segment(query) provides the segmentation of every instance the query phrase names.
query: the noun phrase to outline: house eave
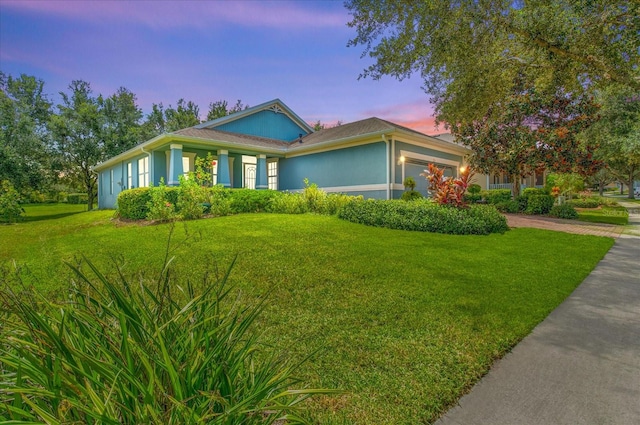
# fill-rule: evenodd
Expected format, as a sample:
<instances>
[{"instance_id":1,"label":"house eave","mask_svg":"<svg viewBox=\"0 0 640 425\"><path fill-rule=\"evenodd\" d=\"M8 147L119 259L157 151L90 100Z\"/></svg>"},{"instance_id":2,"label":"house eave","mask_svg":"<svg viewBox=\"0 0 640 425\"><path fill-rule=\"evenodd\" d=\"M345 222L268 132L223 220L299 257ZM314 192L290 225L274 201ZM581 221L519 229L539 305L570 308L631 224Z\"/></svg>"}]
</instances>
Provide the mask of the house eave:
<instances>
[{"instance_id":1,"label":"house eave","mask_svg":"<svg viewBox=\"0 0 640 425\"><path fill-rule=\"evenodd\" d=\"M285 149L273 148L249 144L241 144L219 140L180 135L173 133L165 133L154 138L105 161L93 167L94 171L98 172L117 164L125 160L136 156L142 153L148 153L148 150L157 148L169 142L193 143L198 145L211 147L212 144L217 148L225 148L230 150L247 151L255 151L266 154L270 154L283 157Z\"/></svg>"}]
</instances>

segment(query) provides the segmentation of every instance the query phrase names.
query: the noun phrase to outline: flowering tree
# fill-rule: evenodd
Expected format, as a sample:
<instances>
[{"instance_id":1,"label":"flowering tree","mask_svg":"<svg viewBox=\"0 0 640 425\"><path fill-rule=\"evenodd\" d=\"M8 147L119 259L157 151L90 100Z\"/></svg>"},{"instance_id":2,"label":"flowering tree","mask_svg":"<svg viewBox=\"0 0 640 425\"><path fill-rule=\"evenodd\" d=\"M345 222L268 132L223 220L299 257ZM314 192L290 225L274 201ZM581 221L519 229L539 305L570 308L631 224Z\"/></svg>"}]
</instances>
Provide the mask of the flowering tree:
<instances>
[{"instance_id":1,"label":"flowering tree","mask_svg":"<svg viewBox=\"0 0 640 425\"><path fill-rule=\"evenodd\" d=\"M466 207L466 203L464 199L464 195L469 185L469 182L473 174L468 167L460 169L460 177L456 178L450 177L444 177L444 168L440 168L433 164L428 164L428 170L421 174L429 181L429 191L435 201L441 205L448 205L460 208Z\"/></svg>"},{"instance_id":2,"label":"flowering tree","mask_svg":"<svg viewBox=\"0 0 640 425\"><path fill-rule=\"evenodd\" d=\"M573 97L569 94L559 91L552 95L544 95L532 89L510 95L505 101L494 104L482 119L453 126L453 132L461 142L470 147L473 152L469 160L475 168L486 174L504 172L512 177L514 197L518 195L520 190L519 183L521 178L531 175L534 171L542 169L563 173L575 172L584 176L592 174L600 168L601 162L593 158L596 145L586 143L577 136L597 119L598 106L591 99L584 97Z\"/></svg>"}]
</instances>

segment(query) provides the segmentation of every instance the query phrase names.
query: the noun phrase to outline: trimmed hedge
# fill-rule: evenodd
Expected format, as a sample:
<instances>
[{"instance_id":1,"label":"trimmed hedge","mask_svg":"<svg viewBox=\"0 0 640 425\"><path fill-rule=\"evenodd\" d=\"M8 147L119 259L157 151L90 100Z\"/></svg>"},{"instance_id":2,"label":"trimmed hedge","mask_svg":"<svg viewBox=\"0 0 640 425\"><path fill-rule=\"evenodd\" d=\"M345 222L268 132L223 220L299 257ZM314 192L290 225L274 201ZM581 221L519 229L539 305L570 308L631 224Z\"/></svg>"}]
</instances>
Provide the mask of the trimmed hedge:
<instances>
[{"instance_id":1,"label":"trimmed hedge","mask_svg":"<svg viewBox=\"0 0 640 425\"><path fill-rule=\"evenodd\" d=\"M420 192L413 190L409 190L411 191L406 191L402 193L401 199L405 201L410 201L423 198L423 196Z\"/></svg>"},{"instance_id":2,"label":"trimmed hedge","mask_svg":"<svg viewBox=\"0 0 640 425\"><path fill-rule=\"evenodd\" d=\"M549 215L554 217L568 219L577 219L579 215L573 206L566 203L562 205L556 205L551 208Z\"/></svg>"},{"instance_id":3,"label":"trimmed hedge","mask_svg":"<svg viewBox=\"0 0 640 425\"><path fill-rule=\"evenodd\" d=\"M484 200L489 204L497 204L503 202L509 201L512 199L512 195L511 190L507 189L494 189L490 190L484 190L480 192Z\"/></svg>"},{"instance_id":4,"label":"trimmed hedge","mask_svg":"<svg viewBox=\"0 0 640 425\"><path fill-rule=\"evenodd\" d=\"M88 194L84 193L71 193L67 195L67 203L72 204L83 204L88 202Z\"/></svg>"},{"instance_id":5,"label":"trimmed hedge","mask_svg":"<svg viewBox=\"0 0 640 425\"><path fill-rule=\"evenodd\" d=\"M598 208L601 204L600 200L596 198L579 198L577 199L567 200L566 203L578 208Z\"/></svg>"},{"instance_id":6,"label":"trimmed hedge","mask_svg":"<svg viewBox=\"0 0 640 425\"><path fill-rule=\"evenodd\" d=\"M230 204L231 212L235 214L240 213L249 213L264 212L268 210L269 205L273 199L279 196L281 192L270 190L237 189L230 189L229 197L231 201Z\"/></svg>"},{"instance_id":7,"label":"trimmed hedge","mask_svg":"<svg viewBox=\"0 0 640 425\"><path fill-rule=\"evenodd\" d=\"M149 211L149 204L151 200L151 193L149 187L144 187L125 190L118 195L117 202L117 213L120 218L137 220L141 220L146 218Z\"/></svg>"},{"instance_id":8,"label":"trimmed hedge","mask_svg":"<svg viewBox=\"0 0 640 425\"><path fill-rule=\"evenodd\" d=\"M353 201L343 207L338 213L338 217L351 222L386 228L450 234L473 234L486 235L492 233L502 233L508 230L506 218L491 206L475 205L462 209L438 205L427 199L410 202L403 202L396 200L377 200Z\"/></svg>"},{"instance_id":9,"label":"trimmed hedge","mask_svg":"<svg viewBox=\"0 0 640 425\"><path fill-rule=\"evenodd\" d=\"M519 204L517 201L513 200L508 200L510 201L506 201L495 204L495 208L499 211L505 213L518 213L519 211Z\"/></svg>"},{"instance_id":10,"label":"trimmed hedge","mask_svg":"<svg viewBox=\"0 0 640 425\"><path fill-rule=\"evenodd\" d=\"M526 212L528 209L529 198L533 196L540 196L549 195L546 189L540 188L526 188L520 193L522 194L515 199L518 203L519 211Z\"/></svg>"},{"instance_id":11,"label":"trimmed hedge","mask_svg":"<svg viewBox=\"0 0 640 425\"><path fill-rule=\"evenodd\" d=\"M198 218L204 213L220 216L231 214L264 212L296 214L310 212L334 216L345 204L360 198L337 193L327 194L313 185L308 187L301 193L288 193L271 190L229 189L219 187L205 188L185 183L179 187L169 187L163 186L125 190L118 197L118 206L117 215L124 219L140 220L145 219L164 220L178 218L189 219ZM162 196L154 201L153 193L159 192ZM167 202L172 208L164 207Z\"/></svg>"},{"instance_id":12,"label":"trimmed hedge","mask_svg":"<svg viewBox=\"0 0 640 425\"><path fill-rule=\"evenodd\" d=\"M530 214L543 215L549 213L553 206L555 201L552 195L532 195L528 197L526 213Z\"/></svg>"}]
</instances>

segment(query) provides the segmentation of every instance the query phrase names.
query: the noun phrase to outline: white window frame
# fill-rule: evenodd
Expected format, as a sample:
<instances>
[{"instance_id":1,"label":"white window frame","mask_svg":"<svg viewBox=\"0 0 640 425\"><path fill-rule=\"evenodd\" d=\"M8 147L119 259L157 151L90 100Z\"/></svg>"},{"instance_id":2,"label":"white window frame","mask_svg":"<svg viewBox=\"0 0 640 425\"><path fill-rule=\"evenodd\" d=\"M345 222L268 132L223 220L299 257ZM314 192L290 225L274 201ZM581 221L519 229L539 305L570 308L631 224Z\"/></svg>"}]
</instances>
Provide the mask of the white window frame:
<instances>
[{"instance_id":1,"label":"white window frame","mask_svg":"<svg viewBox=\"0 0 640 425\"><path fill-rule=\"evenodd\" d=\"M114 191L114 170L112 169L110 169L110 175L109 173L110 183L110 190L109 188L110 195L113 195Z\"/></svg>"},{"instance_id":2,"label":"white window frame","mask_svg":"<svg viewBox=\"0 0 640 425\"><path fill-rule=\"evenodd\" d=\"M268 189L278 190L278 162L277 158L267 161L267 181Z\"/></svg>"},{"instance_id":3,"label":"white window frame","mask_svg":"<svg viewBox=\"0 0 640 425\"><path fill-rule=\"evenodd\" d=\"M127 189L131 189L133 184L132 166L132 162L128 162L127 165Z\"/></svg>"},{"instance_id":4,"label":"white window frame","mask_svg":"<svg viewBox=\"0 0 640 425\"><path fill-rule=\"evenodd\" d=\"M138 159L138 187L149 187L149 175L150 177L149 168L149 157L145 155L145 157Z\"/></svg>"}]
</instances>

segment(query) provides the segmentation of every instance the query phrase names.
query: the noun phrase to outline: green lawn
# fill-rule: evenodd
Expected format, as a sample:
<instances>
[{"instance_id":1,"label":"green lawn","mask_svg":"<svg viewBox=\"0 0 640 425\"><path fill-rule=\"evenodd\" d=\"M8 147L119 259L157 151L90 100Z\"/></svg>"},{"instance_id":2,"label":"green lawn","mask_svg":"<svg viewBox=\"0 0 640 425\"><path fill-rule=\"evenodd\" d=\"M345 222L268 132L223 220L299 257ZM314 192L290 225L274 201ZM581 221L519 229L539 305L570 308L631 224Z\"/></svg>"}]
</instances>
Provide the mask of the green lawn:
<instances>
[{"instance_id":1,"label":"green lawn","mask_svg":"<svg viewBox=\"0 0 640 425\"><path fill-rule=\"evenodd\" d=\"M171 245L176 277L198 281L206 270L225 269L237 254L238 260L231 276L248 302L269 291L270 301L258 324L264 341L298 360L318 349L317 355L304 365L299 375L312 385L345 389L344 396L318 398L311 404L314 422L322 424L413 424L433 422L487 371L492 362L510 349L572 292L613 244L613 239L517 228L502 235L478 236L455 236L401 231L368 227L325 216L252 214L202 220L176 224ZM37 280L37 286L51 295L63 298L69 273L61 261L79 262L83 253L109 274L114 274L111 261L123 264L125 273L134 276L156 271L163 261L170 225L123 224L112 221L113 211L86 212L65 216L69 212L63 208L50 219L0 226L0 258L24 264L23 276ZM37 207L27 207L27 217L36 216Z\"/></svg>"},{"instance_id":2,"label":"green lawn","mask_svg":"<svg viewBox=\"0 0 640 425\"><path fill-rule=\"evenodd\" d=\"M627 225L629 213L625 207L617 206L602 206L601 208L595 209L579 209L578 212L580 221L621 225Z\"/></svg>"}]
</instances>

